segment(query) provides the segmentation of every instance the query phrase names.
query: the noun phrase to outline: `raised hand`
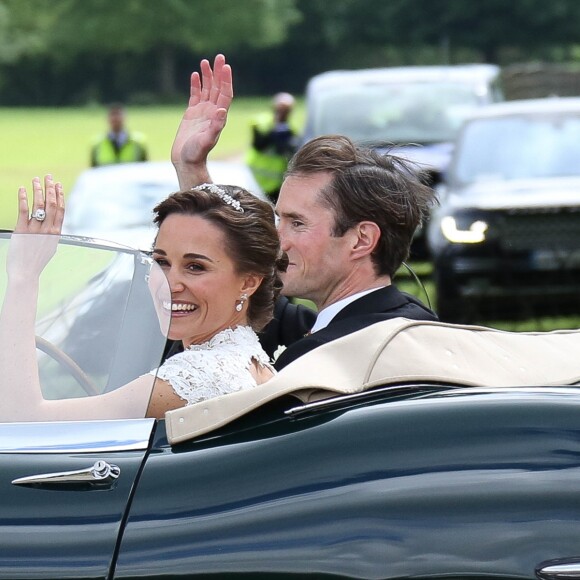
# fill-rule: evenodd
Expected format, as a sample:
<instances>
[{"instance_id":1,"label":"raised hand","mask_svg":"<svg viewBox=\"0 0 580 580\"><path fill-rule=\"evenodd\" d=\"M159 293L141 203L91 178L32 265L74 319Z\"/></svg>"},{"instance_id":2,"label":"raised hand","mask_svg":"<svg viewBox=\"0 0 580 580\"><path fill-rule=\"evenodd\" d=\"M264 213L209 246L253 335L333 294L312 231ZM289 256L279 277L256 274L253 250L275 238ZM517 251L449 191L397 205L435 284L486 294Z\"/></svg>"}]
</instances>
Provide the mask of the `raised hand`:
<instances>
[{"instance_id":1,"label":"raised hand","mask_svg":"<svg viewBox=\"0 0 580 580\"><path fill-rule=\"evenodd\" d=\"M7 264L8 274L14 276L29 276L38 277L55 252L58 244L64 218L64 196L62 186L59 182L55 183L51 175L47 175L44 179L44 190L40 179L36 176L32 181L33 196L31 212L29 208L26 188L20 187L18 191L18 219L9 247ZM20 234L38 234L36 235L18 235Z\"/></svg>"},{"instance_id":2,"label":"raised hand","mask_svg":"<svg viewBox=\"0 0 580 580\"><path fill-rule=\"evenodd\" d=\"M185 189L210 180L206 165L208 154L216 144L225 125L229 108L233 97L232 68L226 63L224 55L219 54L215 57L213 70L208 60L204 59L200 62L201 75L197 72L192 73L188 106L181 120L171 151L171 159L176 169L181 188Z\"/></svg>"}]
</instances>

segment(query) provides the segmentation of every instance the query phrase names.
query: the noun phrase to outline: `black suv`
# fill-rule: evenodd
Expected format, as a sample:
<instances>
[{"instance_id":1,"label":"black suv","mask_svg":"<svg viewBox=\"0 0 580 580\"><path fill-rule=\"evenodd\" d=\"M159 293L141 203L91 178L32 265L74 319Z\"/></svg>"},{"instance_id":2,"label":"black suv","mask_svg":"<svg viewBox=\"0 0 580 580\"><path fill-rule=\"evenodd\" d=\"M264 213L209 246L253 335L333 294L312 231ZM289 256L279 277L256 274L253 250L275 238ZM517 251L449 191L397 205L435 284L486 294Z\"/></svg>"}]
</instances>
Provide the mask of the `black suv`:
<instances>
[{"instance_id":1,"label":"black suv","mask_svg":"<svg viewBox=\"0 0 580 580\"><path fill-rule=\"evenodd\" d=\"M461 130L444 184L440 188L441 205L433 212L426 237L434 264L438 315L444 320L454 322L471 322L475 318L506 318L529 317L530 313L563 314L571 311L580 312L580 98L550 98L536 100L514 101L490 105L473 114Z\"/></svg>"}]
</instances>

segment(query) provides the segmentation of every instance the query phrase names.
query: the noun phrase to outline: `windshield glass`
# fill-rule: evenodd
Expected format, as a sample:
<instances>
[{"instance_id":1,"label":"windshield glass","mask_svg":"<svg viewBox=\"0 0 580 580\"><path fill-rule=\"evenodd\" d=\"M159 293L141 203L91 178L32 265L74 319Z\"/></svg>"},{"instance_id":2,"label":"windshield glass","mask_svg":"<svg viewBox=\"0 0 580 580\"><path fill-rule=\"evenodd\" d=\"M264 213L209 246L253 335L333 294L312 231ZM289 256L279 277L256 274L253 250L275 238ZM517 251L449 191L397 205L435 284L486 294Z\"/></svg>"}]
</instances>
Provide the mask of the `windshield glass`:
<instances>
[{"instance_id":1,"label":"windshield glass","mask_svg":"<svg viewBox=\"0 0 580 580\"><path fill-rule=\"evenodd\" d=\"M313 116L315 135L342 134L360 142L385 142L397 144L416 143L424 144L438 142L451 141L455 136L463 120L481 102L476 87L465 83L449 82L416 82L412 83L387 83L365 84L329 90L317 95Z\"/></svg>"},{"instance_id":2,"label":"windshield glass","mask_svg":"<svg viewBox=\"0 0 580 580\"><path fill-rule=\"evenodd\" d=\"M559 114L546 116L515 116L490 119L479 119L469 123L463 132L457 151L457 156L453 179L463 184L486 180L510 180L576 176L580 176L580 116Z\"/></svg>"},{"instance_id":3,"label":"windshield glass","mask_svg":"<svg viewBox=\"0 0 580 580\"><path fill-rule=\"evenodd\" d=\"M166 343L168 320L158 317L155 301L170 300L170 294L163 274L147 255L137 251L84 242L78 238L62 237L54 256L41 274L35 328L37 361L41 392L44 399L59 402L69 399L93 397L92 404L99 399L98 395L112 392L141 375L149 376L131 407L130 418L144 417L155 376L147 374L159 366ZM24 365L12 355L0 359L0 422L13 421L9 403L16 388L36 371L35 364ZM0 305L4 303L7 289L7 252L11 235L3 232L0 236ZM117 407L110 406L99 417L104 419L124 417ZM23 332L22 336L0 335L5 343L14 344L31 339ZM26 420L45 421L51 418L26 414ZM16 234L26 241L41 235Z\"/></svg>"}]
</instances>

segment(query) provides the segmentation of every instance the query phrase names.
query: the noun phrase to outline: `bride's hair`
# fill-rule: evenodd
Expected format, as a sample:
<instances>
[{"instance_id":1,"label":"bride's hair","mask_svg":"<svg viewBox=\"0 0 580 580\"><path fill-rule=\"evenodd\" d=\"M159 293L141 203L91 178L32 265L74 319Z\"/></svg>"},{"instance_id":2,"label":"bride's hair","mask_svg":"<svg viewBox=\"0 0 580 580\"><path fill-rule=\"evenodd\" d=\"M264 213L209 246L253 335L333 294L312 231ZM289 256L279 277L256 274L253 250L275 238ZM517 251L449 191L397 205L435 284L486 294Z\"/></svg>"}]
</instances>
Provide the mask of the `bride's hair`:
<instances>
[{"instance_id":1,"label":"bride's hair","mask_svg":"<svg viewBox=\"0 0 580 580\"><path fill-rule=\"evenodd\" d=\"M203 184L190 190L181 191L172 194L154 208L154 223L159 227L170 214L186 214L199 216L220 228L226 237L227 252L235 264L239 274L255 274L263 278L259 288L250 296L248 304L248 321L254 330L259 331L272 319L274 303L282 288L280 272L286 270L287 258L282 254L275 222L275 214L271 204L258 198L241 187L226 185Z\"/></svg>"}]
</instances>

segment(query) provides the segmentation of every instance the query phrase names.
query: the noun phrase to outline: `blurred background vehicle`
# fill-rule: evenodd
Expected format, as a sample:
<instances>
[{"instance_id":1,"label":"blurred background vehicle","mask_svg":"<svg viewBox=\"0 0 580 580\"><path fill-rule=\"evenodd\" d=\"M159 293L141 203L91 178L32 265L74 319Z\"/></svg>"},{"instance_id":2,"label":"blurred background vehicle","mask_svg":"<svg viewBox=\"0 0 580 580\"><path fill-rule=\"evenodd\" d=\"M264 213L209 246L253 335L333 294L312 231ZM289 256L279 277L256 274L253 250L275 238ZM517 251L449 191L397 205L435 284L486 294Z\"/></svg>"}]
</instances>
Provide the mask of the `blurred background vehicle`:
<instances>
[{"instance_id":1,"label":"blurred background vehicle","mask_svg":"<svg viewBox=\"0 0 580 580\"><path fill-rule=\"evenodd\" d=\"M331 71L315 76L309 81L306 92L306 119L304 141L325 134L343 134L360 143L383 149L396 148L395 152L425 167L432 182L437 182L448 164L454 140L462 122L474 108L504 99L499 80L500 68L494 65L474 65L396 67L358 70Z\"/></svg>"},{"instance_id":2,"label":"blurred background vehicle","mask_svg":"<svg viewBox=\"0 0 580 580\"><path fill-rule=\"evenodd\" d=\"M448 66L417 66L331 71L317 75L309 81L306 91L306 118L304 141L326 134L340 134L348 136L356 142L405 157L414 163L423 180L433 186L439 183L449 164L456 136L463 121L474 109L504 99L500 83L500 67L493 65L469 64ZM417 232L413 246L413 256L420 258L427 257L423 228Z\"/></svg>"},{"instance_id":3,"label":"blurred background vehicle","mask_svg":"<svg viewBox=\"0 0 580 580\"><path fill-rule=\"evenodd\" d=\"M179 188L174 166L169 162L143 162L141 163L127 163L88 169L81 173L74 185L67 199L67 212L63 229L64 233L91 237L101 239L144 250L150 250L156 229L152 222L154 205ZM238 161L210 161L209 170L215 183L231 185L239 185L265 201L266 197L247 166Z\"/></svg>"},{"instance_id":4,"label":"blurred background vehicle","mask_svg":"<svg viewBox=\"0 0 580 580\"><path fill-rule=\"evenodd\" d=\"M434 212L429 225L427 239L433 259L438 313L442 320L468 322L478 313L496 318L524 316L534 312L550 313L550 309L558 313L580 311L580 98L552 98L545 99L513 101L492 105L474 114L461 131L445 182L440 188L441 205Z\"/></svg>"}]
</instances>

